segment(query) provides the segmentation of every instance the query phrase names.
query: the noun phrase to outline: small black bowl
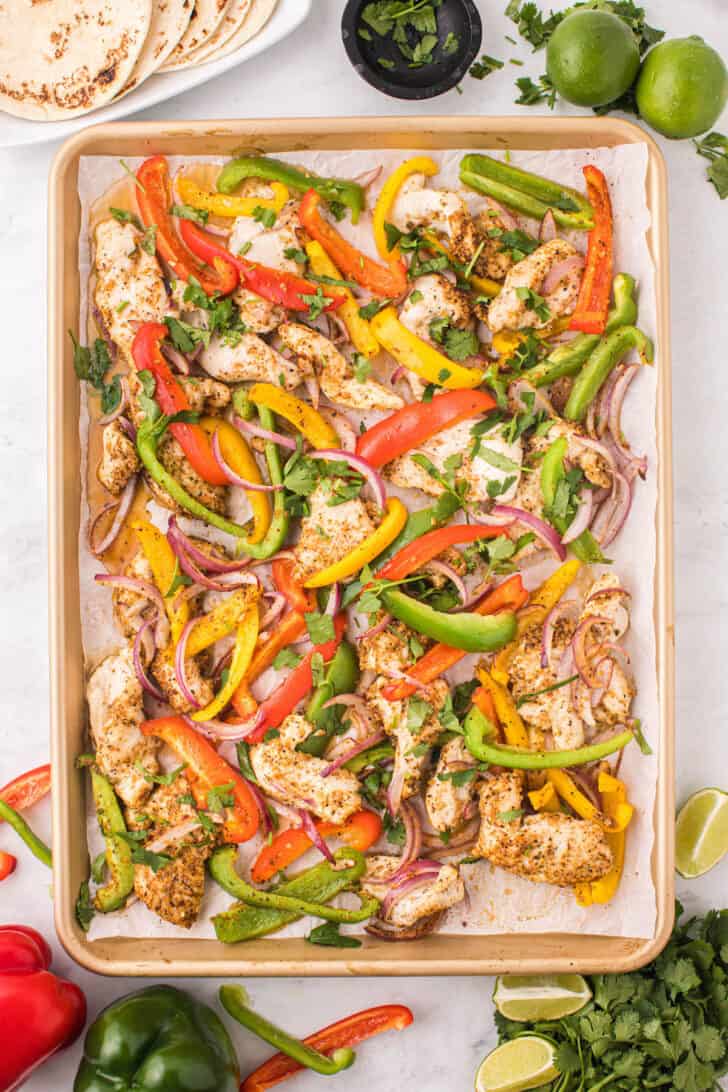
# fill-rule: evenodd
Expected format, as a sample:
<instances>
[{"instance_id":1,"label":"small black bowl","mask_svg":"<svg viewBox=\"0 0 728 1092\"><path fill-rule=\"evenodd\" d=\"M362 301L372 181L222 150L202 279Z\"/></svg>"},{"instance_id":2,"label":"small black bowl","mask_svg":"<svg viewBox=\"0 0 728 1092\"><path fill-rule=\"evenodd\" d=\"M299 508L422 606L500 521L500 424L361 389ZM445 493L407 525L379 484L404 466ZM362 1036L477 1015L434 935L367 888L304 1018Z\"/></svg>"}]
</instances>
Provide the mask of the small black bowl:
<instances>
[{"instance_id":1,"label":"small black bowl","mask_svg":"<svg viewBox=\"0 0 728 1092\"><path fill-rule=\"evenodd\" d=\"M473 0L445 0L437 10L439 36L442 43L450 33L458 39L458 49L445 56L441 47L436 47L434 61L421 67L412 68L390 35L383 38L371 31L371 42L359 36L358 30L361 25L361 13L368 0L348 0L342 19L342 37L349 59L360 76L379 91L400 99L420 100L434 97L450 90L462 80L479 53L482 39L482 21ZM379 62L380 57L393 64L384 68Z\"/></svg>"}]
</instances>

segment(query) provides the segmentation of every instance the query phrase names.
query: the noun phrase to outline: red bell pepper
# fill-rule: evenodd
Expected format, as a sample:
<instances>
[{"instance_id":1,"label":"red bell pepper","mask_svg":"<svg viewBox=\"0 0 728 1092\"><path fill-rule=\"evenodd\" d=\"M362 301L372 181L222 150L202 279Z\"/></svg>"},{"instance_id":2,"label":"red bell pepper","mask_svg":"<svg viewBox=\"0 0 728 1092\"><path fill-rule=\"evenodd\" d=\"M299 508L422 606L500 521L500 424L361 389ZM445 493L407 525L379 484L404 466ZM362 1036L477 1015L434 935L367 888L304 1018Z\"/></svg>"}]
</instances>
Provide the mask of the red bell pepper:
<instances>
[{"instance_id":1,"label":"red bell pepper","mask_svg":"<svg viewBox=\"0 0 728 1092\"><path fill-rule=\"evenodd\" d=\"M160 343L169 334L165 324L148 322L139 327L132 344L132 355L137 371L149 371L155 378L155 397L163 413L170 416L190 409L190 403L184 390L175 378L160 349ZM169 426L171 432L182 448L193 469L207 482L214 485L226 485L230 482L213 456L209 435L197 424L177 420Z\"/></svg>"},{"instance_id":2,"label":"red bell pepper","mask_svg":"<svg viewBox=\"0 0 728 1092\"><path fill-rule=\"evenodd\" d=\"M235 255L191 221L183 220L179 223L182 238L191 251L205 262L211 263L217 260L223 260L233 265L242 284L248 289L265 299L294 311L309 311L311 302L306 302L303 296L316 296L320 286L323 295L330 298L330 302L322 310L329 311L340 306L346 298L325 285L319 286L293 273L272 268L250 261Z\"/></svg>"},{"instance_id":3,"label":"red bell pepper","mask_svg":"<svg viewBox=\"0 0 728 1092\"><path fill-rule=\"evenodd\" d=\"M402 1005L383 1005L353 1014L315 1033L303 1040L310 1047L328 1056L335 1050L354 1046L382 1032L393 1030L403 1030L412 1024L414 1018L410 1009ZM260 1066L243 1081L240 1092L264 1092L300 1072L304 1067L284 1053L277 1053Z\"/></svg>"},{"instance_id":4,"label":"red bell pepper","mask_svg":"<svg viewBox=\"0 0 728 1092\"><path fill-rule=\"evenodd\" d=\"M279 593L283 594L291 608L302 613L313 612L316 608L316 591L305 589L302 584L295 580L294 575L295 563L287 558L278 558L272 562L272 578Z\"/></svg>"},{"instance_id":5,"label":"red bell pepper","mask_svg":"<svg viewBox=\"0 0 728 1092\"><path fill-rule=\"evenodd\" d=\"M602 336L606 328L613 275L613 215L607 180L602 172L591 164L583 168L589 200L594 210L594 228L589 232L586 265L575 310L570 322L569 329Z\"/></svg>"},{"instance_id":6,"label":"red bell pepper","mask_svg":"<svg viewBox=\"0 0 728 1092\"><path fill-rule=\"evenodd\" d=\"M377 580L402 580L425 565L448 548L457 544L473 542L479 539L497 537L503 533L503 526L471 524L458 524L432 530L404 547L393 556L377 573Z\"/></svg>"},{"instance_id":7,"label":"red bell pepper","mask_svg":"<svg viewBox=\"0 0 728 1092\"><path fill-rule=\"evenodd\" d=\"M17 865L17 858L13 855L3 850L0 850L0 882L1 882L10 876L14 871Z\"/></svg>"},{"instance_id":8,"label":"red bell pepper","mask_svg":"<svg viewBox=\"0 0 728 1092\"><path fill-rule=\"evenodd\" d=\"M467 653L459 649L439 643L430 648L408 671L409 675L420 683L428 684L459 662ZM503 610L518 610L528 601L528 593L522 583L521 575L517 573L510 577L496 588L474 609L474 613L485 615L493 614ZM383 688L383 695L388 701L402 700L412 695L417 689L414 684L402 680L389 684Z\"/></svg>"},{"instance_id":9,"label":"red bell pepper","mask_svg":"<svg viewBox=\"0 0 728 1092\"><path fill-rule=\"evenodd\" d=\"M379 467L423 443L429 438L461 421L485 414L496 407L496 401L484 391L464 389L449 392L436 396L428 403L413 403L376 423L357 439L356 453L374 467Z\"/></svg>"},{"instance_id":10,"label":"red bell pepper","mask_svg":"<svg viewBox=\"0 0 728 1092\"><path fill-rule=\"evenodd\" d=\"M17 811L29 808L41 799L51 790L51 769L49 764L45 764L20 775L0 789L0 798ZM0 823L5 821L0 817Z\"/></svg>"},{"instance_id":11,"label":"red bell pepper","mask_svg":"<svg viewBox=\"0 0 728 1092\"><path fill-rule=\"evenodd\" d=\"M404 294L408 289L407 268L401 257L393 260L389 267L379 264L348 242L333 226L323 219L319 211L320 197L312 188L303 196L298 213L300 222L311 237L320 244L343 275L382 298L394 299Z\"/></svg>"},{"instance_id":12,"label":"red bell pepper","mask_svg":"<svg viewBox=\"0 0 728 1092\"><path fill-rule=\"evenodd\" d=\"M2 1032L2 1048L0 1052L0 1089L4 1092L11 1092L22 1084L34 1070L56 1051L72 1043L83 1029L86 1016L86 1003L83 993L76 985L58 978L49 971L52 959L51 950L43 938L33 929L18 925L2 925L0 929L0 1028Z\"/></svg>"},{"instance_id":13,"label":"red bell pepper","mask_svg":"<svg viewBox=\"0 0 728 1092\"><path fill-rule=\"evenodd\" d=\"M169 211L173 203L167 161L164 156L158 155L146 160L137 171L136 199L142 221L147 228L156 227L155 243L157 252L178 279L188 281L193 275L208 295L228 295L238 286L238 274L236 268L222 255L217 255L205 265L196 261L180 240L175 230Z\"/></svg>"},{"instance_id":14,"label":"red bell pepper","mask_svg":"<svg viewBox=\"0 0 728 1092\"><path fill-rule=\"evenodd\" d=\"M144 722L141 726L143 735L153 735L163 740L187 766L186 772L197 807L203 809L209 808L208 795L210 789L232 785L231 792L235 803L226 810L226 818L223 829L226 842L241 843L248 841L258 830L259 814L255 798L244 778L217 753L212 744L187 723L182 717L170 716Z\"/></svg>"},{"instance_id":15,"label":"red bell pepper","mask_svg":"<svg viewBox=\"0 0 728 1092\"><path fill-rule=\"evenodd\" d=\"M251 869L251 877L255 883L264 883L299 859L313 846L312 841L301 827L291 827L274 836L270 843L263 846ZM382 831L382 821L376 813L366 810L362 810L350 816L342 826L337 826L329 822L321 821L316 823L316 829L322 838L337 836L347 845L364 853L380 838Z\"/></svg>"}]
</instances>

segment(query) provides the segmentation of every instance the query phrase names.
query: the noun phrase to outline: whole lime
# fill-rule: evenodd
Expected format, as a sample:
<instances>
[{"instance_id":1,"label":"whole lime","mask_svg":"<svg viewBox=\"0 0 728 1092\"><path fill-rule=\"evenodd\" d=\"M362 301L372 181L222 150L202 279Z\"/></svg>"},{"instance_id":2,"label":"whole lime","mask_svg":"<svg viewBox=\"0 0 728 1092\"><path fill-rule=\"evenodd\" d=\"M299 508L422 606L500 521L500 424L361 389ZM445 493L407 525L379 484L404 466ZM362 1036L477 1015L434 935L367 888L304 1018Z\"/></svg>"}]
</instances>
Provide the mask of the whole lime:
<instances>
[{"instance_id":1,"label":"whole lime","mask_svg":"<svg viewBox=\"0 0 728 1092\"><path fill-rule=\"evenodd\" d=\"M697 35L685 38L669 40L658 45L649 52L644 61L636 86L636 97L640 115L650 126L665 136L678 139L693 137L711 128L716 122L728 100L728 73L721 56Z\"/></svg>"},{"instance_id":2,"label":"whole lime","mask_svg":"<svg viewBox=\"0 0 728 1092\"><path fill-rule=\"evenodd\" d=\"M549 40L547 48L547 74L559 94L568 101L577 105L593 107L607 104L620 97L631 85L639 69L640 57L636 39L629 27L615 14L593 10L579 10L566 17L558 26Z\"/></svg>"}]
</instances>

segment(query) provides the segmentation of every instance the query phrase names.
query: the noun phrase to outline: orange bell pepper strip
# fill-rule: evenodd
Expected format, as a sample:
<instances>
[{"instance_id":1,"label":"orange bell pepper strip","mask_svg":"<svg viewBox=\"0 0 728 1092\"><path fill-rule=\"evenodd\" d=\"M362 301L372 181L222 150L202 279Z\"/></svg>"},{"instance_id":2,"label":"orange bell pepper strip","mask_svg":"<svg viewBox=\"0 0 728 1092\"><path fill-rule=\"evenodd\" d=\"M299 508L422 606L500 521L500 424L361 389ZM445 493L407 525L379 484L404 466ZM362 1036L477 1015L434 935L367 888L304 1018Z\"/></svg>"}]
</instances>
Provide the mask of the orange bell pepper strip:
<instances>
[{"instance_id":1,"label":"orange bell pepper strip","mask_svg":"<svg viewBox=\"0 0 728 1092\"><path fill-rule=\"evenodd\" d=\"M607 325L609 305L613 274L613 215L607 180L602 172L592 164L583 168L589 200L594 210L594 227L589 233L586 263L576 307L569 325L569 329L600 335L604 334Z\"/></svg>"},{"instance_id":2,"label":"orange bell pepper strip","mask_svg":"<svg viewBox=\"0 0 728 1092\"><path fill-rule=\"evenodd\" d=\"M613 898L618 889L624 865L626 842L626 830L624 827L616 832L604 834L612 853L613 859L612 869L603 877L597 881L576 885L574 889L577 902L582 906L590 906L594 904L606 904ZM598 779L598 786L601 796L604 812L619 823L619 817L625 807L630 807L627 800L626 785L619 779L602 771Z\"/></svg>"},{"instance_id":3,"label":"orange bell pepper strip","mask_svg":"<svg viewBox=\"0 0 728 1092\"><path fill-rule=\"evenodd\" d=\"M312 188L303 196L298 213L300 222L311 238L320 244L345 277L349 278L379 297L393 299L403 295L408 286L407 271L404 261L400 258L395 259L388 267L379 264L352 245L330 224L322 218L319 208L321 198Z\"/></svg>"},{"instance_id":4,"label":"orange bell pepper strip","mask_svg":"<svg viewBox=\"0 0 728 1092\"><path fill-rule=\"evenodd\" d=\"M195 259L177 235L169 211L173 203L167 160L163 155L157 155L146 160L139 168L136 175L136 197L141 219L146 228L155 228L155 244L157 252L178 279L186 281L194 276L208 295L228 295L237 287L239 278L234 265L221 253L216 255L205 265Z\"/></svg>"},{"instance_id":5,"label":"orange bell pepper strip","mask_svg":"<svg viewBox=\"0 0 728 1092\"><path fill-rule=\"evenodd\" d=\"M245 843L256 834L259 823L259 814L255 798L244 778L218 754L210 742L178 716L170 716L144 722L141 726L142 735L152 735L163 740L187 766L186 772L197 807L204 810L209 807L208 794L211 789L229 786L234 803L227 811L223 830L225 841L232 843Z\"/></svg>"},{"instance_id":6,"label":"orange bell pepper strip","mask_svg":"<svg viewBox=\"0 0 728 1092\"><path fill-rule=\"evenodd\" d=\"M347 1017L315 1033L303 1040L307 1046L329 1056L337 1049L350 1048L382 1032L393 1030L403 1030L412 1024L414 1018L410 1009L405 1006L395 1004L374 1007ZM275 1054L244 1079L239 1092L264 1092L303 1070L303 1066L285 1053L280 1052Z\"/></svg>"},{"instance_id":7,"label":"orange bell pepper strip","mask_svg":"<svg viewBox=\"0 0 728 1092\"><path fill-rule=\"evenodd\" d=\"M276 835L269 844L263 846L251 869L251 877L255 883L263 883L271 879L279 872L284 870L305 854L314 845L302 828L291 827ZM316 829L322 838L337 836L347 845L363 853L377 842L382 832L382 821L376 813L366 810L360 810L348 818L344 824L339 826L323 821L316 823Z\"/></svg>"},{"instance_id":8,"label":"orange bell pepper strip","mask_svg":"<svg viewBox=\"0 0 728 1092\"><path fill-rule=\"evenodd\" d=\"M436 644L419 659L407 673L422 684L430 683L461 660L467 653L461 650L442 644ZM521 576L517 573L510 577L496 588L474 609L474 613L486 615L493 614L505 609L518 610L525 604L529 594L523 586ZM412 695L417 688L412 684L403 680L386 685L381 693L389 701L402 700Z\"/></svg>"},{"instance_id":9,"label":"orange bell pepper strip","mask_svg":"<svg viewBox=\"0 0 728 1092\"><path fill-rule=\"evenodd\" d=\"M472 524L459 524L432 530L401 549L377 572L377 580L402 580L425 565L445 550L457 544L473 542L479 539L496 537L503 533L503 526Z\"/></svg>"}]
</instances>

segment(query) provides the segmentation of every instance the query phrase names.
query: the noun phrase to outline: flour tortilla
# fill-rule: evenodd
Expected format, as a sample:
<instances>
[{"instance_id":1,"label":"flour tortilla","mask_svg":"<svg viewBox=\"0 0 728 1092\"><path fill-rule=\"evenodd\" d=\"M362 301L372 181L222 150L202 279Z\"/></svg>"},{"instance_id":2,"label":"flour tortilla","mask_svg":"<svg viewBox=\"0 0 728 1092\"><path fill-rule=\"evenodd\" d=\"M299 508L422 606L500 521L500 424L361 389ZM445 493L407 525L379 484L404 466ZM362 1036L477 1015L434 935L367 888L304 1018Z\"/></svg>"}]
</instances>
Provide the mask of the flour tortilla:
<instances>
[{"instance_id":1,"label":"flour tortilla","mask_svg":"<svg viewBox=\"0 0 728 1092\"><path fill-rule=\"evenodd\" d=\"M229 0L223 19L217 29L204 44L189 56L189 65L193 66L201 63L223 46L243 25L249 14L253 0Z\"/></svg>"},{"instance_id":2,"label":"flour tortilla","mask_svg":"<svg viewBox=\"0 0 728 1092\"><path fill-rule=\"evenodd\" d=\"M232 0L194 0L194 8L188 28L166 61L157 71L163 72L176 71L188 67L191 63L190 58L193 53L207 43L221 23Z\"/></svg>"},{"instance_id":3,"label":"flour tortilla","mask_svg":"<svg viewBox=\"0 0 728 1092\"><path fill-rule=\"evenodd\" d=\"M141 53L151 22L152 0L41 0L1 0L0 5L0 109L22 118L45 121L69 118L84 114L109 102L126 84Z\"/></svg>"},{"instance_id":4,"label":"flour tortilla","mask_svg":"<svg viewBox=\"0 0 728 1092\"><path fill-rule=\"evenodd\" d=\"M222 59L240 48L262 30L274 13L278 0L253 0L253 3L243 24L233 34L228 40L222 43L202 60L196 63L204 64Z\"/></svg>"},{"instance_id":5,"label":"flour tortilla","mask_svg":"<svg viewBox=\"0 0 728 1092\"><path fill-rule=\"evenodd\" d=\"M152 0L152 18L146 41L130 78L118 97L127 94L163 65L182 38L189 26L194 8L194 0Z\"/></svg>"}]
</instances>

